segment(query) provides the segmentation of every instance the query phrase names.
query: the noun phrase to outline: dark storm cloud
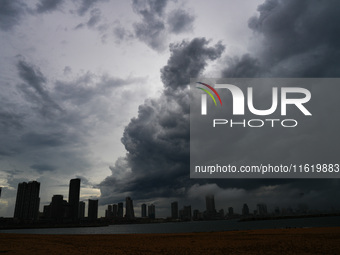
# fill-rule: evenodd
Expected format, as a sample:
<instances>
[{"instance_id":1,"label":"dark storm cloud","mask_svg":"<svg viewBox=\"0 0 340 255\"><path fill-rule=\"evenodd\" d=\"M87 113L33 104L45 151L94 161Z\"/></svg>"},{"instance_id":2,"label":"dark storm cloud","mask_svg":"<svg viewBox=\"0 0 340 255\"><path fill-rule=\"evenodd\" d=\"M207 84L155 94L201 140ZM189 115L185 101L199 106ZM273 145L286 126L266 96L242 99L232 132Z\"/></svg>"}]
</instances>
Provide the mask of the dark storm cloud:
<instances>
[{"instance_id":1,"label":"dark storm cloud","mask_svg":"<svg viewBox=\"0 0 340 255\"><path fill-rule=\"evenodd\" d=\"M120 43L122 41L128 41L134 38L134 36L129 30L125 28L118 22L116 22L116 23L113 30L113 35L115 36L117 44L118 43Z\"/></svg>"},{"instance_id":2,"label":"dark storm cloud","mask_svg":"<svg viewBox=\"0 0 340 255\"><path fill-rule=\"evenodd\" d=\"M33 103L38 105L42 114L45 116L52 114L56 111L62 111L61 107L51 98L45 86L46 86L47 81L38 68L36 68L30 64L22 60L18 60L17 67L20 77L25 83L18 85L19 89L23 92L27 99Z\"/></svg>"},{"instance_id":3,"label":"dark storm cloud","mask_svg":"<svg viewBox=\"0 0 340 255\"><path fill-rule=\"evenodd\" d=\"M40 0L38 4L37 2L37 12L40 13L51 12L58 9L59 7L63 2L63 0Z\"/></svg>"},{"instance_id":4,"label":"dark storm cloud","mask_svg":"<svg viewBox=\"0 0 340 255\"><path fill-rule=\"evenodd\" d=\"M22 123L21 121L22 117L21 115L9 110L8 108L8 111L0 111L0 125L2 132L6 132L14 129L16 130L22 128Z\"/></svg>"},{"instance_id":5,"label":"dark storm cloud","mask_svg":"<svg viewBox=\"0 0 340 255\"><path fill-rule=\"evenodd\" d=\"M90 15L91 13L91 16L87 23L88 28L89 27L93 27L98 24L101 20L101 12L98 8L94 8L96 9L91 10Z\"/></svg>"},{"instance_id":6,"label":"dark storm cloud","mask_svg":"<svg viewBox=\"0 0 340 255\"><path fill-rule=\"evenodd\" d=\"M338 1L331 1L326 3L322 1L292 1L268 0L258 7L259 15L249 20L249 26L259 38L259 44L255 46L257 53L252 54L246 54L241 57L227 58L227 67L222 73L222 77L336 77L340 76L339 59L340 49L339 45L340 19L340 5ZM236 180L230 182L230 186L239 187L250 187L255 191L259 187L268 187L275 185L282 186L281 191L275 190L268 197L268 201L280 200L294 202L300 201L316 206L324 206L329 209L331 204L338 206L340 205L331 197L336 193L339 186L339 180L323 180L283 179L263 180ZM293 139L281 141L279 145L273 152L267 151L268 155L277 156L292 155L296 149L295 143ZM254 138L260 143L262 148L273 148L274 143L270 142L273 137L268 133ZM315 124L313 130L307 130L310 137L320 136L319 132L323 127ZM295 190L296 194L306 194L303 198L294 197L290 190ZM322 134L323 144L327 147L327 137ZM299 155L306 156L300 149ZM294 136L296 140L304 138ZM257 149L260 154L264 149ZM316 154L315 159L320 157ZM323 156L329 155L325 152Z\"/></svg>"},{"instance_id":7,"label":"dark storm cloud","mask_svg":"<svg viewBox=\"0 0 340 255\"><path fill-rule=\"evenodd\" d=\"M171 89L176 90L177 88L182 89L186 87L190 82L190 77L197 77L202 71L207 64L206 62L208 58L209 59L214 60L220 56L224 49L224 47L220 42L213 47L203 47L209 42L204 38L196 38L191 41L190 44L184 41L178 44L170 44L170 51L173 53L166 66L162 68L161 73L161 77L164 85L166 89L170 88Z\"/></svg>"},{"instance_id":8,"label":"dark storm cloud","mask_svg":"<svg viewBox=\"0 0 340 255\"><path fill-rule=\"evenodd\" d=\"M188 85L191 77L198 76L205 68L208 60L216 60L222 53L224 48L220 43L213 46L208 46L208 41L203 38L197 38L189 42L184 41L178 44L171 45L171 56L167 64L162 70L162 79L165 86L165 92L160 98L147 100L139 109L138 118L133 118L125 129L122 141L128 153L126 159L118 161L115 167L111 167L112 176L106 178L100 185L103 199L102 203L110 201L112 192L127 193L132 193L135 198L160 196L167 197L176 194L184 187L188 177L189 155L189 110ZM122 168L131 167L131 173L122 177Z\"/></svg>"},{"instance_id":9,"label":"dark storm cloud","mask_svg":"<svg viewBox=\"0 0 340 255\"><path fill-rule=\"evenodd\" d=\"M153 0L133 0L132 7L135 13L136 13L141 17L142 21L134 24L134 30L136 37L148 45L148 46L157 51L162 51L165 47L166 37L164 17L164 11L167 4L168 0L163 0L159 1Z\"/></svg>"},{"instance_id":10,"label":"dark storm cloud","mask_svg":"<svg viewBox=\"0 0 340 255\"><path fill-rule=\"evenodd\" d=\"M77 11L78 15L82 16L83 15L90 9L94 6L99 2L104 1L102 0L81 0L80 5ZM76 2L78 2L77 0Z\"/></svg>"},{"instance_id":11,"label":"dark storm cloud","mask_svg":"<svg viewBox=\"0 0 340 255\"><path fill-rule=\"evenodd\" d=\"M22 142L25 146L41 148L46 147L55 147L62 146L70 142L70 141L64 133L49 133L45 134L41 133L30 132L25 134L21 137Z\"/></svg>"},{"instance_id":12,"label":"dark storm cloud","mask_svg":"<svg viewBox=\"0 0 340 255\"><path fill-rule=\"evenodd\" d=\"M140 106L138 117L131 120L124 133L122 141L128 151L126 159L117 161L115 166L111 167L112 175L106 178L100 185L103 204L111 202L119 195L127 194L136 199L147 199L169 197L180 199L187 196L191 198L199 196L199 200L213 190L220 199L227 196L229 203L241 204L245 202L252 203L265 202L273 205L296 206L307 204L328 209L332 206L339 207L339 202L333 197L338 192L339 180L269 179L246 179L190 180L188 175L189 169L188 149L189 145L188 92L186 88L190 77L196 77L204 68L208 59L219 58L224 46L206 47L207 40L196 39L189 43L173 44L171 48L171 56L167 65L160 71L165 90L160 98L147 100L145 104ZM335 1L326 2L320 1L278 1L268 0L258 8L259 16L249 19L249 26L255 33L260 42L254 54L246 54L240 57L227 58L226 67L222 72L225 77L339 77L339 23L339 3ZM259 139L261 144L270 144L265 135L257 138L250 136L251 139ZM290 152L289 145L286 154Z\"/></svg>"},{"instance_id":13,"label":"dark storm cloud","mask_svg":"<svg viewBox=\"0 0 340 255\"><path fill-rule=\"evenodd\" d=\"M23 15L25 14L26 10L26 6L22 1L18 0L1 0L0 3L0 29L4 30L5 31L9 30L19 23L20 22Z\"/></svg>"},{"instance_id":14,"label":"dark storm cloud","mask_svg":"<svg viewBox=\"0 0 340 255\"><path fill-rule=\"evenodd\" d=\"M166 49L169 35L172 34L177 34L192 31L193 25L194 17L183 10L179 9L174 10L169 14L165 11L169 0L155 1L157 0L133 0L132 5L133 10L142 20L133 24L133 35L152 49L160 52ZM120 41L126 39L131 39L132 33L127 30L120 25L116 25L114 32L115 37Z\"/></svg>"},{"instance_id":15,"label":"dark storm cloud","mask_svg":"<svg viewBox=\"0 0 340 255\"><path fill-rule=\"evenodd\" d=\"M34 164L29 167L35 170L39 173L41 174L45 172L51 172L57 169L56 168L56 167L51 165L45 164Z\"/></svg>"},{"instance_id":16,"label":"dark storm cloud","mask_svg":"<svg viewBox=\"0 0 340 255\"><path fill-rule=\"evenodd\" d=\"M168 2L168 0L133 0L132 6L133 4L133 9L138 13L142 15L145 19L147 19L151 16L155 15L159 17L163 15L164 13L165 8Z\"/></svg>"},{"instance_id":17,"label":"dark storm cloud","mask_svg":"<svg viewBox=\"0 0 340 255\"><path fill-rule=\"evenodd\" d=\"M259 53L255 56L243 56L240 61L231 61L228 68L224 71L224 77L246 77L246 75L268 77L338 77L340 73L340 53L339 48L340 38L339 34L340 30L340 3L337 1L324 2L315 0L309 1L290 1L271 0L266 2L258 7L259 16L253 17L249 20L249 27L257 34L263 37L261 44L258 48ZM239 71L244 68L244 72Z\"/></svg>"},{"instance_id":18,"label":"dark storm cloud","mask_svg":"<svg viewBox=\"0 0 340 255\"><path fill-rule=\"evenodd\" d=\"M194 16L181 9L177 9L169 14L167 21L169 27L169 31L172 33L179 34L179 33L191 31L193 28Z\"/></svg>"}]
</instances>

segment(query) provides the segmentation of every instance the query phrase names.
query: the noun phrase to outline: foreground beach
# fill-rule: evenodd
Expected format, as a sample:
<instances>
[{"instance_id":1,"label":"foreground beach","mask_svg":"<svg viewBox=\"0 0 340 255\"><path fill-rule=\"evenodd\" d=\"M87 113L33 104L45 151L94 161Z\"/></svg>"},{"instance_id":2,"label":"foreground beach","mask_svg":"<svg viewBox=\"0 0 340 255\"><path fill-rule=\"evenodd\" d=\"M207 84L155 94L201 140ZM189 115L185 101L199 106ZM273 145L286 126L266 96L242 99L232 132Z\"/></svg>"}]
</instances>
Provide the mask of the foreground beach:
<instances>
[{"instance_id":1,"label":"foreground beach","mask_svg":"<svg viewBox=\"0 0 340 255\"><path fill-rule=\"evenodd\" d=\"M148 234L104 235L40 235L18 234L0 234L0 253L9 254L124 254L235 254L340 254L340 227L332 228L281 229L271 230L260 230L238 231L177 234Z\"/></svg>"}]
</instances>

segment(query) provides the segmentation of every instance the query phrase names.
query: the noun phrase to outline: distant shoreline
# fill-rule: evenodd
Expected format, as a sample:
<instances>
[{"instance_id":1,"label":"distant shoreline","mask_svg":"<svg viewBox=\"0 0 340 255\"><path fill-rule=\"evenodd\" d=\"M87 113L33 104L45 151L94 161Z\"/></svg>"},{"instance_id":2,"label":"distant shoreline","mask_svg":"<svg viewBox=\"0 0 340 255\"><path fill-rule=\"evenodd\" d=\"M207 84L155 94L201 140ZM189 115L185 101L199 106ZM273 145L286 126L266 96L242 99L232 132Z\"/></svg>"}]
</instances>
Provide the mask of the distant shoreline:
<instances>
[{"instance_id":1,"label":"distant shoreline","mask_svg":"<svg viewBox=\"0 0 340 255\"><path fill-rule=\"evenodd\" d=\"M100 220L94 223L85 222L77 224L75 223L59 223L61 224L53 223L44 223L20 224L15 224L1 225L0 221L0 230L32 229L42 229L65 228L76 228L99 227L103 227L111 225L119 225L142 224L153 224L173 222L185 222L183 221L177 221L165 219L157 219L152 221L148 221L140 220L142 218L137 218L133 221L123 221L111 222L107 220ZM227 219L205 220L198 220L201 221L211 221L234 220L238 220L239 222L256 221L274 220L291 219L315 218L320 217L329 217L340 216L340 213L334 213L332 214L321 214L301 215L273 216L268 216L260 217L262 216L252 217L238 217ZM7 218L8 220L11 218Z\"/></svg>"}]
</instances>

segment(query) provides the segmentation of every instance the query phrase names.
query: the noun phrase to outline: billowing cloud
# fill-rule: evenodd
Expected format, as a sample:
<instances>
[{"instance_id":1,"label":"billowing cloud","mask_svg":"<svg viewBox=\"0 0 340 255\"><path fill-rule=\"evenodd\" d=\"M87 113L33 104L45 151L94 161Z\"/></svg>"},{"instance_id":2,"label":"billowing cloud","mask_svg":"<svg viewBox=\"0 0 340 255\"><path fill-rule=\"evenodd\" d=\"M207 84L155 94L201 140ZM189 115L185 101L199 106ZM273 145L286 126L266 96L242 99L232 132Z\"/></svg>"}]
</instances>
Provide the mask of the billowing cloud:
<instances>
[{"instance_id":1,"label":"billowing cloud","mask_svg":"<svg viewBox=\"0 0 340 255\"><path fill-rule=\"evenodd\" d=\"M219 59L224 46L206 47L207 41L203 39L195 39L189 43L171 44L171 56L166 66L161 69L161 75L164 86L164 92L160 98L147 100L139 109L138 118L133 118L125 130L122 141L128 152L124 163L111 167L112 174L101 183L102 203L113 203L118 194L129 195L136 199L157 199L168 198L181 200L190 199L193 205L198 201L202 204L202 197L211 192L215 194L220 202L227 196L233 204L240 207L244 203L252 203L265 202L271 205L299 207L299 204L308 204L315 208L320 206L328 210L332 206L339 207L339 203L331 195L338 191L339 180L304 180L276 179L190 180L188 176L189 168L188 148L189 144L188 95L187 87L190 77L195 77L203 71L208 59ZM228 77L339 77L339 58L330 58L339 55L339 22L333 22L339 19L338 12L339 4L333 0L329 6L319 1L290 1L268 0L258 7L259 15L249 20L249 27L254 31L256 40L251 47L255 51L240 56L228 57L221 75ZM126 174L122 174L122 167L129 169ZM258 137L261 141L265 142L265 137Z\"/></svg>"},{"instance_id":2,"label":"billowing cloud","mask_svg":"<svg viewBox=\"0 0 340 255\"><path fill-rule=\"evenodd\" d=\"M80 3L80 5L77 11L78 15L82 16L83 15L89 10L93 7L99 2L104 1L102 0L81 0Z\"/></svg>"},{"instance_id":3,"label":"billowing cloud","mask_svg":"<svg viewBox=\"0 0 340 255\"><path fill-rule=\"evenodd\" d=\"M196 18L192 15L181 9L179 9L172 11L169 15L167 21L169 28L170 33L179 34L185 32L192 31L193 27L193 23L195 19Z\"/></svg>"},{"instance_id":4,"label":"billowing cloud","mask_svg":"<svg viewBox=\"0 0 340 255\"><path fill-rule=\"evenodd\" d=\"M61 107L51 98L45 86L47 81L46 79L38 69L29 64L23 60L19 60L17 64L19 75L25 83L18 85L18 86L28 100L35 103L39 108L41 112L44 116L49 116L56 111L62 111Z\"/></svg>"},{"instance_id":5,"label":"billowing cloud","mask_svg":"<svg viewBox=\"0 0 340 255\"><path fill-rule=\"evenodd\" d=\"M59 7L63 2L63 0L40 0L38 4L37 5L37 12L40 13L51 12L58 9Z\"/></svg>"},{"instance_id":6,"label":"billowing cloud","mask_svg":"<svg viewBox=\"0 0 340 255\"><path fill-rule=\"evenodd\" d=\"M142 0L144 1L137 0L133 0L133 9L136 13L140 15L142 19L142 22L136 23L134 25L134 29L136 37L147 44L150 47L158 51L164 50L165 46L165 39L166 35L165 30L165 25L162 17L165 7L167 3L167 0L158 1L150 0Z\"/></svg>"},{"instance_id":7,"label":"billowing cloud","mask_svg":"<svg viewBox=\"0 0 340 255\"><path fill-rule=\"evenodd\" d=\"M141 18L141 22L134 23L134 28L135 36L145 43L151 48L157 51L163 51L167 46L168 36L172 33L177 34L190 31L192 30L192 24L194 20L194 16L190 15L186 11L179 9L174 10L168 14L165 11L166 7L168 3L168 0L157 1L153 0L134 0L132 5L134 12L138 14Z\"/></svg>"},{"instance_id":8,"label":"billowing cloud","mask_svg":"<svg viewBox=\"0 0 340 255\"><path fill-rule=\"evenodd\" d=\"M137 118L133 118L125 129L122 141L128 153L126 159L122 160L115 167L111 167L112 175L106 178L100 185L102 196L101 203L106 203L112 200L111 194L116 193L120 194L129 193L135 198L148 198L158 196L168 197L182 193L182 189L188 181L189 153L189 109L188 86L190 82L190 77L196 77L201 74L209 61L219 58L225 48L219 43L213 46L208 46L209 42L204 38L196 38L189 42L185 41L170 46L171 56L167 64L161 71L165 90L161 97L157 99L149 99L139 107L139 113ZM126 175L122 175L121 166L129 167L131 171Z\"/></svg>"},{"instance_id":9,"label":"billowing cloud","mask_svg":"<svg viewBox=\"0 0 340 255\"><path fill-rule=\"evenodd\" d=\"M22 1L18 0L2 0L0 3L0 29L4 30L5 31L9 30L19 23L23 15L25 14L26 10L26 6Z\"/></svg>"},{"instance_id":10,"label":"billowing cloud","mask_svg":"<svg viewBox=\"0 0 340 255\"><path fill-rule=\"evenodd\" d=\"M269 0L258 7L259 15L251 18L249 21L249 26L260 39L258 45L253 46L258 53L254 55L245 55L238 60L228 60L229 67L224 72L224 76L229 77L252 77L256 76L269 77L338 77L340 73L339 63L339 46L340 38L339 33L340 29L339 20L340 3L336 1L330 1L327 5L322 2L316 0L308 1L293 1Z\"/></svg>"}]
</instances>

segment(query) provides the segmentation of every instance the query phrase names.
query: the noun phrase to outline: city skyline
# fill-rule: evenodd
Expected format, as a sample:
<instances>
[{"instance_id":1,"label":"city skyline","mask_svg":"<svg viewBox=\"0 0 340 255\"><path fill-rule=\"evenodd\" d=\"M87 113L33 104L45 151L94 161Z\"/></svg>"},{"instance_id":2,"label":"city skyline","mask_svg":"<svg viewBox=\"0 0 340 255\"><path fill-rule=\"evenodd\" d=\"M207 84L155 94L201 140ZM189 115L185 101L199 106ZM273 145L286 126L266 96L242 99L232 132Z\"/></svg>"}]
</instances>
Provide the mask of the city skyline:
<instances>
[{"instance_id":1,"label":"city skyline","mask_svg":"<svg viewBox=\"0 0 340 255\"><path fill-rule=\"evenodd\" d=\"M79 201L80 185L82 179L76 178L69 181L69 194L74 194L70 196L67 203L62 195L53 195L50 205L43 205L43 211L38 210L40 201L39 194L40 183L34 181L19 183L17 195L16 207L12 218L28 221L37 221L39 217L38 214L42 212L42 219L52 219L56 222L61 223L68 219L72 222L77 222L81 219L85 219L85 201ZM169 201L169 211L167 216L162 218L166 218L186 220L211 220L233 218L241 216L257 216L280 215L327 213L334 213L334 207L327 210L310 210L307 204L299 204L296 208L275 206L275 208L268 210L266 203L257 203L254 208L249 208L247 203L244 203L241 209L239 208L234 211L234 207L230 205L215 206L215 199L213 194L207 194L203 199L205 202L203 209L193 208L190 203L184 204L180 207L177 201ZM125 197L125 211L123 202L108 205L104 215L98 215L98 199L88 199L87 219L91 221L104 217L108 219L112 218L132 220L136 217L143 218L155 219L157 214L156 206L152 203L148 204L142 203L139 209L133 205L133 200L129 197ZM75 220L73 207L74 201L78 201L77 212L77 217ZM67 217L65 209L61 208L67 206Z\"/></svg>"},{"instance_id":2,"label":"city skyline","mask_svg":"<svg viewBox=\"0 0 340 255\"><path fill-rule=\"evenodd\" d=\"M69 200L66 188L72 178L82 178L81 201L98 200L99 216L104 216L107 205L123 201L127 197L132 198L135 211L139 211L142 203L156 205L156 218L169 216L169 201L178 201L179 210L191 204L191 210L204 210L204 198L206 194L214 194L217 213L222 204L225 212L232 206L235 212L240 212L246 202L251 210L266 202L267 210L272 211L278 206L295 208L306 205L312 210L339 210L339 179L310 180L306 179L203 179L197 180L189 178L189 78L208 77L250 77L315 78L340 77L339 49L338 2L279 0L227 1L149 1L56 1L53 6L42 0L5 0L0 15L0 42L2 46L0 67L0 185L1 189L0 216L11 217L15 208L18 183L34 180L40 183L40 205L48 205L55 193L64 197L55 197L56 201ZM255 131L240 130L239 134L228 141L225 153L226 160L232 162L252 158L257 162L269 157L273 161L283 158L288 162L292 162L298 151L306 158L318 159L318 153L326 157L337 153L339 148L330 145L330 141L338 141L339 120L332 100L317 100L314 96L324 89L320 88L312 95L309 108L313 114L321 103L332 111L327 115L313 117L313 122L305 133L286 139ZM296 140L315 150L312 156L298 146ZM333 117L332 125L325 125L322 119L326 116ZM336 87L331 95L335 97L339 91ZM238 150L240 144L245 145L244 150ZM321 146L315 148L316 138Z\"/></svg>"}]
</instances>

